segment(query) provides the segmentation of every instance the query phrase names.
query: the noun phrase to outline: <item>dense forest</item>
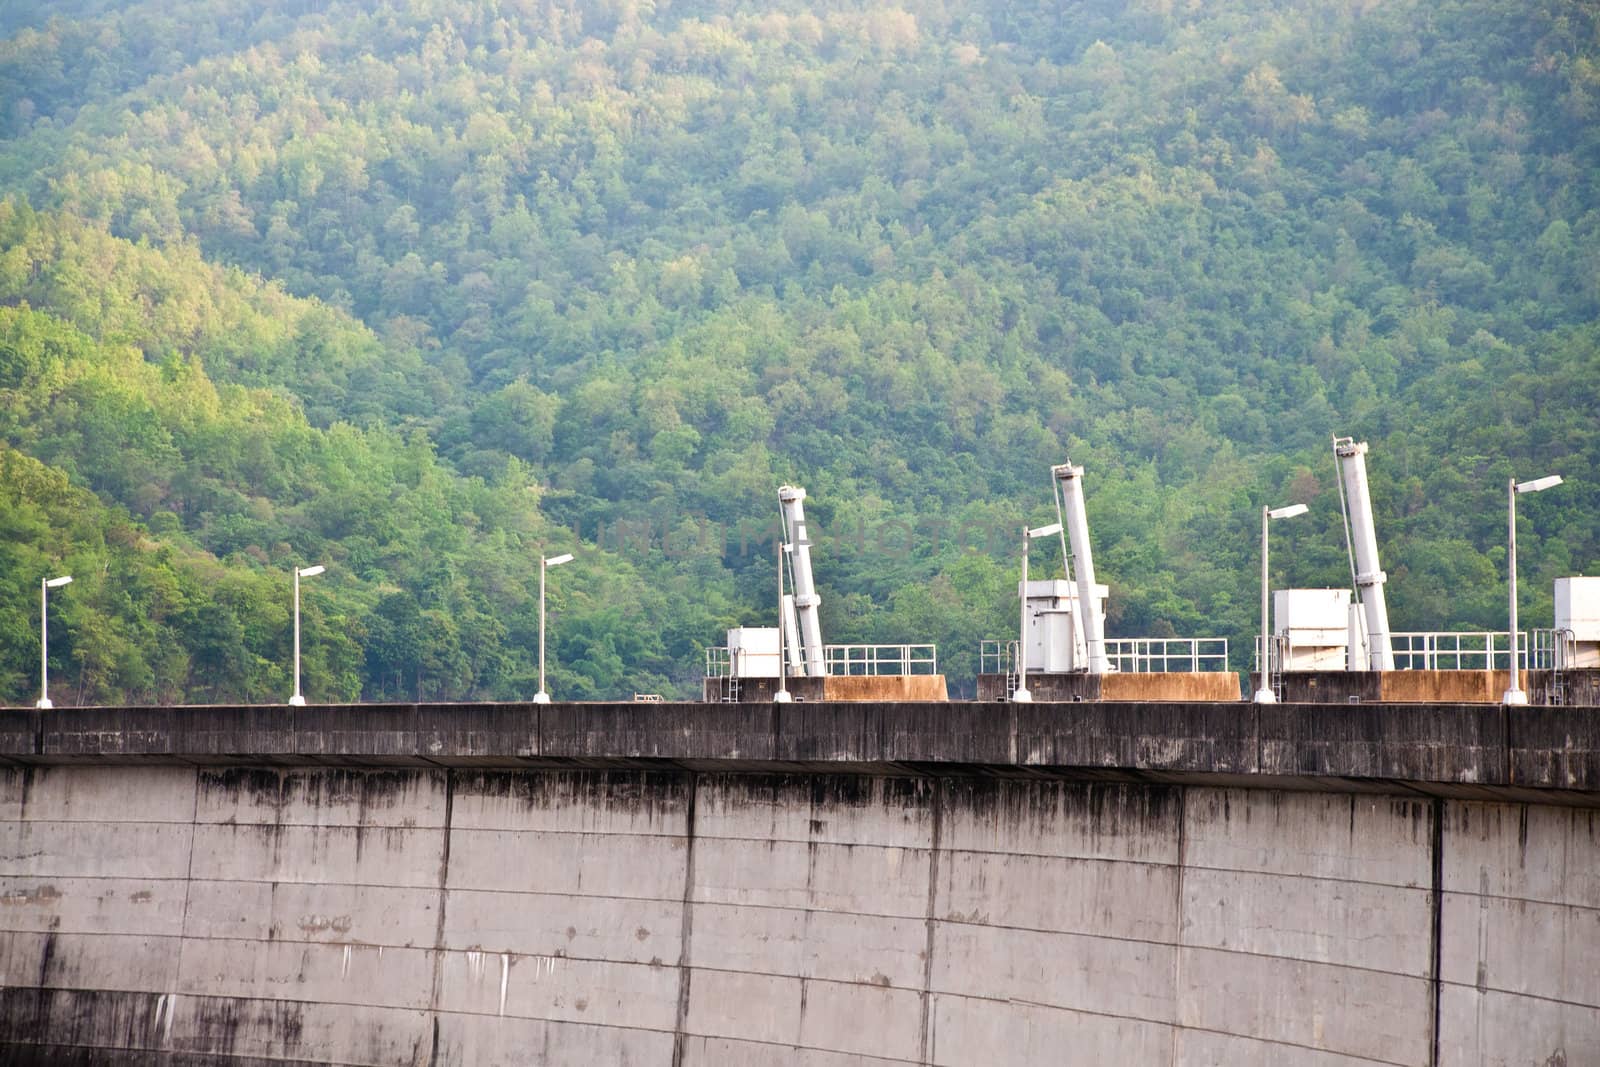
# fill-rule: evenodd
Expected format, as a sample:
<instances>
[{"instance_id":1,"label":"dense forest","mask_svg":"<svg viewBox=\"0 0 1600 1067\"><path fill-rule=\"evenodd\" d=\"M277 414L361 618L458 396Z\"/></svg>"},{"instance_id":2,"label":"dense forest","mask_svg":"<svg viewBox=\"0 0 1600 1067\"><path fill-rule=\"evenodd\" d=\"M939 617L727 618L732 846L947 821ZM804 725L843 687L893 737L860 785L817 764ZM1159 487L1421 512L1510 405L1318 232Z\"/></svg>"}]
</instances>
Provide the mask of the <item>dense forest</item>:
<instances>
[{"instance_id":1,"label":"dense forest","mask_svg":"<svg viewBox=\"0 0 1600 1067\"><path fill-rule=\"evenodd\" d=\"M575 551L577 561L551 574L551 691L565 699L691 694L724 627L771 621L777 486L806 486L828 641L935 641L954 690L971 692L979 639L1014 629L1017 529L1051 515L1050 465L1081 463L1111 636L1228 636L1237 668L1249 665L1260 506L1306 501L1313 513L1275 532L1274 584L1349 584L1330 436L1366 438L1393 624L1401 630L1505 627L1505 479L1560 471L1567 485L1522 501L1519 549L1525 625L1549 625L1552 579L1600 567L1600 17L1582 0L901 0L590 0L67 0L0 7L0 701L37 697L39 580L75 575L50 601L55 702L283 701L290 690L290 572L326 563L304 589L306 695L318 699L525 699L537 688L539 555ZM1035 574L1062 563L1039 546Z\"/></svg>"}]
</instances>

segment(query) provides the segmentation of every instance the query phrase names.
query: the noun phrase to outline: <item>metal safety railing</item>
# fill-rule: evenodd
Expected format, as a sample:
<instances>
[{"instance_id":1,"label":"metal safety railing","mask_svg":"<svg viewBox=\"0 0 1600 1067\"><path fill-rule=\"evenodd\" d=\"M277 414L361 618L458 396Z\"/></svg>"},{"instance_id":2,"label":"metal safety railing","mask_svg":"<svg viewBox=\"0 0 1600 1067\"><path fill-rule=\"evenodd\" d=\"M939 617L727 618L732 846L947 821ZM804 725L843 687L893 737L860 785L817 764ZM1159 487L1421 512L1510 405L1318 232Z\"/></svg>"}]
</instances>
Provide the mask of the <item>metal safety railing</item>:
<instances>
[{"instance_id":1,"label":"metal safety railing","mask_svg":"<svg viewBox=\"0 0 1600 1067\"><path fill-rule=\"evenodd\" d=\"M1229 644L1227 638L1114 638L1105 641L1108 662L1111 670L1123 673L1159 673L1228 671ZM980 641L980 674L1013 674L1017 652L1015 640L988 639Z\"/></svg>"},{"instance_id":2,"label":"metal safety railing","mask_svg":"<svg viewBox=\"0 0 1600 1067\"><path fill-rule=\"evenodd\" d=\"M705 648L705 677L716 679L731 677L737 673L734 669L739 651L725 646Z\"/></svg>"},{"instance_id":3,"label":"metal safety railing","mask_svg":"<svg viewBox=\"0 0 1600 1067\"><path fill-rule=\"evenodd\" d=\"M738 702L742 694L740 671L736 669L740 662L742 650L732 649L726 646L718 646L705 648L706 665L705 678L719 683L716 688L723 702Z\"/></svg>"},{"instance_id":4,"label":"metal safety railing","mask_svg":"<svg viewBox=\"0 0 1600 1067\"><path fill-rule=\"evenodd\" d=\"M1158 673L1228 671L1228 639L1214 638L1119 638L1105 640L1107 658L1113 670L1125 673Z\"/></svg>"},{"instance_id":5,"label":"metal safety railing","mask_svg":"<svg viewBox=\"0 0 1600 1067\"><path fill-rule=\"evenodd\" d=\"M828 676L889 676L938 674L937 646L933 644L836 644L823 646L824 673ZM718 646L706 648L705 677L711 679L736 678L742 676L777 677L778 658L775 652L758 653ZM791 664L790 677L800 676L803 672Z\"/></svg>"},{"instance_id":6,"label":"metal safety railing","mask_svg":"<svg viewBox=\"0 0 1600 1067\"><path fill-rule=\"evenodd\" d=\"M1545 702L1555 706L1566 705L1568 697L1568 672L1581 665L1575 631L1567 627L1531 630L1531 645L1532 669L1549 671L1546 685Z\"/></svg>"},{"instance_id":7,"label":"metal safety railing","mask_svg":"<svg viewBox=\"0 0 1600 1067\"><path fill-rule=\"evenodd\" d=\"M1537 629L1530 631L1531 670L1568 670L1577 664L1577 644L1574 630L1564 629Z\"/></svg>"},{"instance_id":8,"label":"metal safety railing","mask_svg":"<svg viewBox=\"0 0 1600 1067\"><path fill-rule=\"evenodd\" d=\"M1288 655L1289 647L1287 638L1279 633L1267 637L1267 654L1265 658L1265 684L1281 702L1283 694L1283 665ZM1254 670L1258 678L1263 676L1262 636L1258 634L1254 638Z\"/></svg>"},{"instance_id":9,"label":"metal safety railing","mask_svg":"<svg viewBox=\"0 0 1600 1067\"><path fill-rule=\"evenodd\" d=\"M1391 632L1390 641L1396 670L1437 670L1441 671L1506 670L1510 661L1510 641L1508 632L1470 631ZM1309 670L1344 670L1346 665L1316 667L1303 664L1296 651L1317 649L1326 653L1330 646L1294 644L1285 634L1272 634L1269 639L1268 673ZM1538 655L1530 646L1528 632L1518 634L1518 661L1521 669L1528 669L1530 662L1538 669ZM1254 638L1255 665L1261 664L1261 636ZM1548 657L1555 653L1547 651L1542 654Z\"/></svg>"},{"instance_id":10,"label":"metal safety railing","mask_svg":"<svg viewBox=\"0 0 1600 1067\"><path fill-rule=\"evenodd\" d=\"M1018 679L1014 669L1017 646L1016 640L984 639L980 641L980 673L1004 675L1004 698L1009 701L1018 687Z\"/></svg>"},{"instance_id":11,"label":"metal safety railing","mask_svg":"<svg viewBox=\"0 0 1600 1067\"><path fill-rule=\"evenodd\" d=\"M982 639L980 643L980 674L1010 674L1015 657L1016 641L1001 639Z\"/></svg>"},{"instance_id":12,"label":"metal safety railing","mask_svg":"<svg viewBox=\"0 0 1600 1067\"><path fill-rule=\"evenodd\" d=\"M823 646L824 671L827 676L879 676L938 675L937 649L935 644L839 644Z\"/></svg>"},{"instance_id":13,"label":"metal safety railing","mask_svg":"<svg viewBox=\"0 0 1600 1067\"><path fill-rule=\"evenodd\" d=\"M1508 632L1456 631L1452 632L1391 632L1390 639L1396 670L1504 670L1510 667L1510 636ZM1528 668L1530 650L1527 632L1518 635L1518 662L1521 669Z\"/></svg>"},{"instance_id":14,"label":"metal safety railing","mask_svg":"<svg viewBox=\"0 0 1600 1067\"><path fill-rule=\"evenodd\" d=\"M1294 662L1294 649L1298 647L1304 649L1321 646L1293 645L1285 634L1273 634L1268 637L1267 672L1274 676L1281 675L1287 665ZM1260 672L1262 660L1262 638L1258 633L1253 640L1254 659L1252 662L1254 671Z\"/></svg>"}]
</instances>

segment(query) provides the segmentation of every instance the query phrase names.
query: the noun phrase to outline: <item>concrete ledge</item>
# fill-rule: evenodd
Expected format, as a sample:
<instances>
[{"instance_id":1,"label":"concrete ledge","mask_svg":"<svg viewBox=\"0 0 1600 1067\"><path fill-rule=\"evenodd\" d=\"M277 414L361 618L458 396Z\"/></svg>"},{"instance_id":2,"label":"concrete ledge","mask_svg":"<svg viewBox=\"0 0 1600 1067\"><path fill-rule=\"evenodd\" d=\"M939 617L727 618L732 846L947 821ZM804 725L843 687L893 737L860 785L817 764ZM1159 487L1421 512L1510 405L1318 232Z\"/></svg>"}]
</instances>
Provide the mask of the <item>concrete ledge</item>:
<instances>
[{"instance_id":1,"label":"concrete ledge","mask_svg":"<svg viewBox=\"0 0 1600 1067\"><path fill-rule=\"evenodd\" d=\"M195 755L203 754L225 759L259 753L264 757L295 754L306 744L295 732L291 708L238 706L210 708L206 714L194 714L195 709L181 707L165 709L169 714L164 724L140 723L145 731L164 725L172 739L167 751ZM79 734L65 728L45 737L45 753L85 755L96 747L106 755L137 749L146 735L140 732L119 737L116 713L100 715Z\"/></svg>"},{"instance_id":2,"label":"concrete ledge","mask_svg":"<svg viewBox=\"0 0 1600 1067\"><path fill-rule=\"evenodd\" d=\"M750 703L770 703L777 688L777 678L704 678L702 684L703 698L707 703L726 702L729 689L736 681L738 688L737 702ZM784 682L793 702L812 702L824 700L824 678L791 677Z\"/></svg>"},{"instance_id":3,"label":"concrete ledge","mask_svg":"<svg viewBox=\"0 0 1600 1067\"><path fill-rule=\"evenodd\" d=\"M1509 671L1423 670L1382 672L1380 699L1386 702L1467 703L1497 704L1509 684Z\"/></svg>"},{"instance_id":4,"label":"concrete ledge","mask_svg":"<svg viewBox=\"0 0 1600 1067\"><path fill-rule=\"evenodd\" d=\"M1385 672L1328 670L1288 672L1280 676L1281 700L1287 703L1354 703L1499 704L1509 684L1507 670L1466 670L1410 669ZM1586 668L1563 671L1559 676L1546 669L1523 671L1521 681L1532 706L1586 706L1600 703L1600 670ZM1558 676L1565 691L1558 695L1552 690ZM1259 685L1259 676L1251 674L1252 689Z\"/></svg>"},{"instance_id":5,"label":"concrete ledge","mask_svg":"<svg viewBox=\"0 0 1600 1067\"><path fill-rule=\"evenodd\" d=\"M1167 672L1115 672L1102 675L1091 675L1085 672L1061 673L1029 673L1028 688L1035 703L1094 701L1182 703L1209 702L1238 703L1242 696L1239 674L1231 671L1217 672L1200 671L1194 672L1171 671ZM1006 685L1010 676L1003 674L981 674L977 677L976 692L978 701L1003 700L1007 698Z\"/></svg>"},{"instance_id":6,"label":"concrete ledge","mask_svg":"<svg viewBox=\"0 0 1600 1067\"><path fill-rule=\"evenodd\" d=\"M56 756L81 760L171 756L175 750L191 749L184 726L191 710L166 707L145 708L102 708L64 709L38 715L38 738L33 751L44 757ZM202 720L213 729L221 728L229 714L237 709L207 708Z\"/></svg>"},{"instance_id":7,"label":"concrete ledge","mask_svg":"<svg viewBox=\"0 0 1600 1067\"><path fill-rule=\"evenodd\" d=\"M1103 675L1100 698L1108 701L1221 702L1238 702L1242 696L1239 674L1229 671L1205 671L1173 672L1120 672Z\"/></svg>"},{"instance_id":8,"label":"concrete ledge","mask_svg":"<svg viewBox=\"0 0 1600 1067\"><path fill-rule=\"evenodd\" d=\"M1281 691L1280 698L1285 704L1311 703L1329 704L1366 703L1381 703L1383 694L1383 676L1380 672L1312 671L1286 672L1280 676ZM1250 689L1255 692L1261 685L1260 674L1252 672L1248 677Z\"/></svg>"},{"instance_id":9,"label":"concrete ledge","mask_svg":"<svg viewBox=\"0 0 1600 1067\"><path fill-rule=\"evenodd\" d=\"M1064 702L1097 701L1101 698L1103 676L1084 673L1030 673L1028 677L1028 689L1035 702ZM1009 676L1005 674L979 674L976 680L976 698L981 702L1006 700L1009 696L1006 687Z\"/></svg>"},{"instance_id":10,"label":"concrete ledge","mask_svg":"<svg viewBox=\"0 0 1600 1067\"><path fill-rule=\"evenodd\" d=\"M1253 773L1257 771L1256 710L1253 704L1084 702L1067 704L1001 705L1015 708L1017 762L1033 766L1135 768L1144 771L1175 771L1209 773Z\"/></svg>"},{"instance_id":11,"label":"concrete ledge","mask_svg":"<svg viewBox=\"0 0 1600 1067\"><path fill-rule=\"evenodd\" d=\"M949 698L944 675L843 675L823 677L823 700L945 701Z\"/></svg>"},{"instance_id":12,"label":"concrete ledge","mask_svg":"<svg viewBox=\"0 0 1600 1067\"><path fill-rule=\"evenodd\" d=\"M933 703L854 702L818 703L786 705L779 712L776 752L781 760L809 763L876 764L933 762L984 763L1008 763L1014 761L1008 705L969 702Z\"/></svg>"},{"instance_id":13,"label":"concrete ledge","mask_svg":"<svg viewBox=\"0 0 1600 1067\"><path fill-rule=\"evenodd\" d=\"M1496 705L1359 704L1259 704L1260 773L1374 778L1465 784L1507 784L1505 725L1506 709Z\"/></svg>"},{"instance_id":14,"label":"concrete ledge","mask_svg":"<svg viewBox=\"0 0 1600 1067\"><path fill-rule=\"evenodd\" d=\"M1512 784L1538 788L1600 792L1600 707L1532 707L1518 708L1507 713L1508 781Z\"/></svg>"},{"instance_id":15,"label":"concrete ledge","mask_svg":"<svg viewBox=\"0 0 1600 1067\"><path fill-rule=\"evenodd\" d=\"M538 713L539 754L549 758L585 760L600 758L688 760L709 759L770 761L774 758L773 719L775 704L685 703L571 703L524 706Z\"/></svg>"},{"instance_id":16,"label":"concrete ledge","mask_svg":"<svg viewBox=\"0 0 1600 1067\"><path fill-rule=\"evenodd\" d=\"M540 738L536 706L511 704L428 704L420 705L355 705L311 706L293 709L293 732L298 754L342 762L431 762L442 760L466 762L485 757L518 760L540 755Z\"/></svg>"},{"instance_id":17,"label":"concrete ledge","mask_svg":"<svg viewBox=\"0 0 1600 1067\"><path fill-rule=\"evenodd\" d=\"M23 709L0 709L0 763L13 762L19 757L30 758L39 755L40 727L37 719L39 712Z\"/></svg>"},{"instance_id":18,"label":"concrete ledge","mask_svg":"<svg viewBox=\"0 0 1600 1067\"><path fill-rule=\"evenodd\" d=\"M0 712L0 761L14 764L127 763L495 767L536 766L621 767L664 765L706 769L892 773L1075 774L1135 779L1216 780L1275 787L1351 789L1373 781L1395 783L1447 796L1469 789L1566 792L1600 805L1600 707L1516 708L1478 704L1304 704L1084 702L1023 705L959 700L947 703L910 702L477 704L230 707L19 709Z\"/></svg>"},{"instance_id":19,"label":"concrete ledge","mask_svg":"<svg viewBox=\"0 0 1600 1067\"><path fill-rule=\"evenodd\" d=\"M944 675L840 675L821 677L788 677L783 684L794 702L843 701L945 701L949 698ZM708 702L724 701L731 687L737 685L738 702L770 702L777 688L777 678L704 678L702 684L703 699Z\"/></svg>"}]
</instances>

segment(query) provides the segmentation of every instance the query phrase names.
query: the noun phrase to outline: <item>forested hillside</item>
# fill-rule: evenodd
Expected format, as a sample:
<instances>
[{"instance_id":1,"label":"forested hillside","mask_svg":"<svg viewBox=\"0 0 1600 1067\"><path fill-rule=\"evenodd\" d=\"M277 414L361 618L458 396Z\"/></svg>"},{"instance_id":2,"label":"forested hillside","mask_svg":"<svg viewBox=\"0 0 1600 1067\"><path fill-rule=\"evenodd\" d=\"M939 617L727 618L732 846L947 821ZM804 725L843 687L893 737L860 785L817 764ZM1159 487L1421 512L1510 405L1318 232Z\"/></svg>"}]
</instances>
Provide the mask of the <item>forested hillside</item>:
<instances>
[{"instance_id":1,"label":"forested hillside","mask_svg":"<svg viewBox=\"0 0 1600 1067\"><path fill-rule=\"evenodd\" d=\"M526 697L536 685L538 553L576 549L579 561L553 574L553 691L569 697L688 694L724 626L769 620L773 562L749 535L775 517L778 484L804 484L825 540L816 559L828 640L935 640L957 687L970 686L978 640L1014 626L1015 528L1050 513L1049 465L1083 463L1098 567L1112 588L1111 635L1225 635L1243 668L1254 616L1258 507L1299 499L1314 511L1275 535L1278 583L1347 584L1329 435L1366 438L1392 615L1399 629L1504 627L1504 479L1560 471L1569 484L1523 502L1524 621L1548 626L1551 579L1600 567L1600 33L1595 7L1577 0L1250 0L1045 3L464 0L79 0L0 13L0 523L0 699L33 699L39 577L66 568L81 579L52 602L52 656L68 700L280 700L287 691L288 572L297 562L331 564L307 589L307 691L312 699Z\"/></svg>"}]
</instances>

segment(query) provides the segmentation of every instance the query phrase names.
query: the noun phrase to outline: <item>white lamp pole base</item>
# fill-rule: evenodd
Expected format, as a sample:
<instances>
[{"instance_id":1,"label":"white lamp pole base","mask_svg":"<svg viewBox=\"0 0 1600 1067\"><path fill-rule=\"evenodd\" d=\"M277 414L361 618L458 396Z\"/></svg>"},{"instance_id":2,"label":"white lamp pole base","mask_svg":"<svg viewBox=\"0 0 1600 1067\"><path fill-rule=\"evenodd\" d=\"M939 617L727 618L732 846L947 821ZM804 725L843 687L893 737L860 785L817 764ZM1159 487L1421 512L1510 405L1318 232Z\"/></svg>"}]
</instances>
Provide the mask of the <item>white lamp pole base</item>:
<instances>
[{"instance_id":1,"label":"white lamp pole base","mask_svg":"<svg viewBox=\"0 0 1600 1067\"><path fill-rule=\"evenodd\" d=\"M1525 690L1519 689L1509 689L1503 694L1502 703L1506 705L1528 705L1528 696Z\"/></svg>"},{"instance_id":2,"label":"white lamp pole base","mask_svg":"<svg viewBox=\"0 0 1600 1067\"><path fill-rule=\"evenodd\" d=\"M1274 692L1268 688L1263 688L1255 692L1253 699L1253 703L1264 704L1273 704L1277 703L1277 698Z\"/></svg>"},{"instance_id":3,"label":"white lamp pole base","mask_svg":"<svg viewBox=\"0 0 1600 1067\"><path fill-rule=\"evenodd\" d=\"M289 703L292 706L296 706L298 707L306 705L306 700L303 695L295 694L290 698Z\"/></svg>"},{"instance_id":4,"label":"white lamp pole base","mask_svg":"<svg viewBox=\"0 0 1600 1067\"><path fill-rule=\"evenodd\" d=\"M779 689L774 694L773 699L775 703L787 703L792 702L792 696L788 690L784 689Z\"/></svg>"},{"instance_id":5,"label":"white lamp pole base","mask_svg":"<svg viewBox=\"0 0 1600 1067\"><path fill-rule=\"evenodd\" d=\"M1011 701L1018 703L1028 703L1032 702L1032 695L1026 687L1020 687L1011 695Z\"/></svg>"},{"instance_id":6,"label":"white lamp pole base","mask_svg":"<svg viewBox=\"0 0 1600 1067\"><path fill-rule=\"evenodd\" d=\"M546 691L541 690L532 697L534 703L541 704L547 704L551 702L550 696Z\"/></svg>"},{"instance_id":7,"label":"white lamp pole base","mask_svg":"<svg viewBox=\"0 0 1600 1067\"><path fill-rule=\"evenodd\" d=\"M53 708L53 703L47 698L41 698L36 704L36 708L45 710L49 710Z\"/></svg>"}]
</instances>

